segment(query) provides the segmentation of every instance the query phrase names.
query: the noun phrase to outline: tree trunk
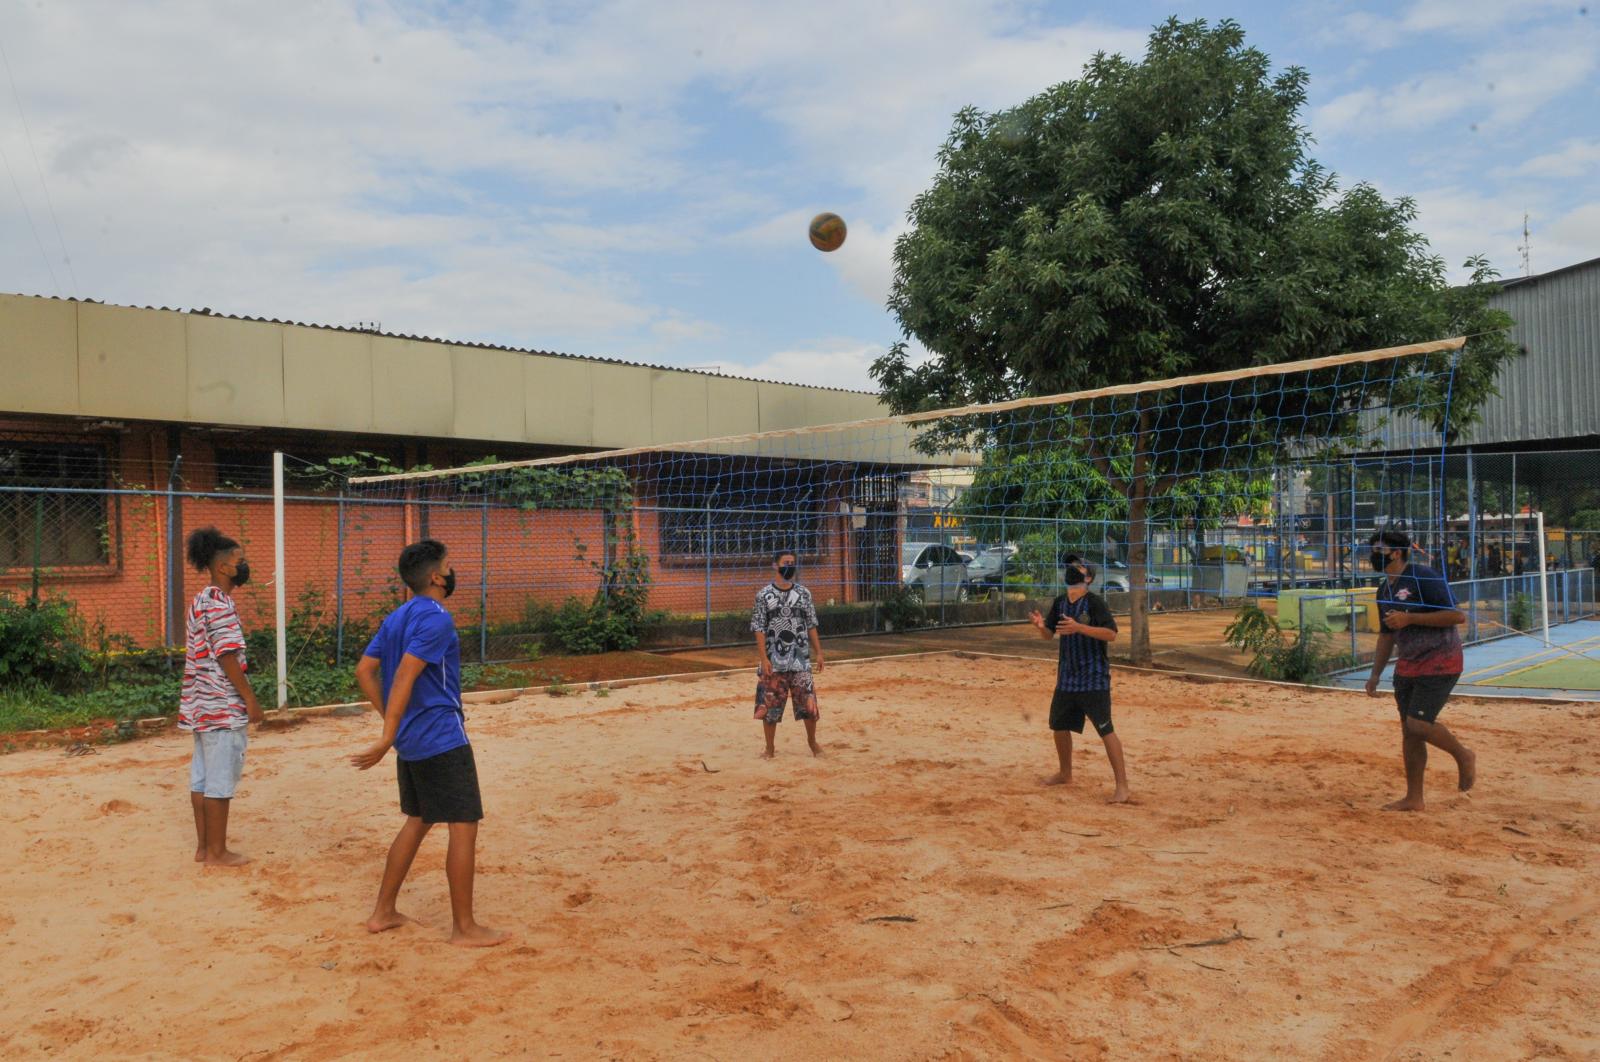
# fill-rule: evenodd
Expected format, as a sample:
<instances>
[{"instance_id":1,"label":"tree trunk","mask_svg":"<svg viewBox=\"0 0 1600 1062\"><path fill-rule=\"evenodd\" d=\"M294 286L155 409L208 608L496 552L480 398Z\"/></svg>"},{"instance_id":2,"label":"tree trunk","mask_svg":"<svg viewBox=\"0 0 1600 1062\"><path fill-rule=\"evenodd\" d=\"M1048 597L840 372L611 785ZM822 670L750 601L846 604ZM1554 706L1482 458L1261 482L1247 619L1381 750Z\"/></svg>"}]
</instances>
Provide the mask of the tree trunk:
<instances>
[{"instance_id":1,"label":"tree trunk","mask_svg":"<svg viewBox=\"0 0 1600 1062\"><path fill-rule=\"evenodd\" d=\"M1130 604L1130 662L1136 666L1148 666L1152 660L1149 630L1148 591L1146 587L1147 556L1146 495L1146 479L1136 475L1131 484L1129 507L1129 548L1128 561Z\"/></svg>"},{"instance_id":2,"label":"tree trunk","mask_svg":"<svg viewBox=\"0 0 1600 1062\"><path fill-rule=\"evenodd\" d=\"M1148 414L1141 411L1131 481L1129 485L1129 529L1128 571L1130 599L1130 662L1136 666L1149 666L1152 660L1149 630L1148 592L1146 586L1148 528L1147 515L1149 484L1149 461L1147 441Z\"/></svg>"}]
</instances>

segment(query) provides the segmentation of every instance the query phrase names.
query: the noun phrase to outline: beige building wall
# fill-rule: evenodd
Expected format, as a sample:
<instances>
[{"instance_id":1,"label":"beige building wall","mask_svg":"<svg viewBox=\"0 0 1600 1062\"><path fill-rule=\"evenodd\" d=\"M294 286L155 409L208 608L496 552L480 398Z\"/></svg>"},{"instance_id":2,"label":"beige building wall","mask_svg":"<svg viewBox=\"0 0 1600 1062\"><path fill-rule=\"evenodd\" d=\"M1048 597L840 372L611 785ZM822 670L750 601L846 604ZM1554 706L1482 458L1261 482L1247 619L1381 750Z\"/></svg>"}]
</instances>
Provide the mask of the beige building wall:
<instances>
[{"instance_id":1,"label":"beige building wall","mask_svg":"<svg viewBox=\"0 0 1600 1062\"><path fill-rule=\"evenodd\" d=\"M887 412L873 395L593 360L199 314L0 294L0 413L32 413L275 429L279 428L609 449L654 445L879 417ZM826 457L884 461L907 453L886 428L856 434L848 454L835 452L847 437L831 438ZM817 456L817 442L794 440L775 448L770 442L732 450Z\"/></svg>"}]
</instances>

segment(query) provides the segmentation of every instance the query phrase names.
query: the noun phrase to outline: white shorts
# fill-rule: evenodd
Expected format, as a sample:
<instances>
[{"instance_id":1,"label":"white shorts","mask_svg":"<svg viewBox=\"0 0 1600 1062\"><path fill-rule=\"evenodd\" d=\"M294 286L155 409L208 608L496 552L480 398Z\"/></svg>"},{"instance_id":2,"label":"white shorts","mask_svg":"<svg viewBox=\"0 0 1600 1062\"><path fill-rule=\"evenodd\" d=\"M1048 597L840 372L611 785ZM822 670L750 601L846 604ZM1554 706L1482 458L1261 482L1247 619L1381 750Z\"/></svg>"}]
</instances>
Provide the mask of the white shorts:
<instances>
[{"instance_id":1,"label":"white shorts","mask_svg":"<svg viewBox=\"0 0 1600 1062\"><path fill-rule=\"evenodd\" d=\"M241 777L248 739L248 730L242 727L235 729L195 731L191 767L190 790L208 798L231 799Z\"/></svg>"}]
</instances>

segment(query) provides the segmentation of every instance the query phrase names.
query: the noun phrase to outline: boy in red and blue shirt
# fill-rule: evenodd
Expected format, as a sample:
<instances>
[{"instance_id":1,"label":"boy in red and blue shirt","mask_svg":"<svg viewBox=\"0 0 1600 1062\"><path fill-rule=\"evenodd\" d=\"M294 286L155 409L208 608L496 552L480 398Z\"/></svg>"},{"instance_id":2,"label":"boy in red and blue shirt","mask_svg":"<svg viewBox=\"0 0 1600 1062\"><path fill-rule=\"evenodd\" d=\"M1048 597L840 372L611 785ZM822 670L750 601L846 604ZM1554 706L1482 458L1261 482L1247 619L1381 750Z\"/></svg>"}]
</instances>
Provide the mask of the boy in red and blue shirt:
<instances>
[{"instance_id":1,"label":"boy in red and blue shirt","mask_svg":"<svg viewBox=\"0 0 1600 1062\"><path fill-rule=\"evenodd\" d=\"M1467 619L1457 606L1447 581L1436 570L1410 562L1410 538L1398 530L1386 530L1371 537L1371 566L1385 576L1378 589L1377 601L1383 627L1377 642L1373 668L1365 687L1369 696L1379 696L1378 683L1391 655L1398 651L1392 684L1402 727L1402 751L1407 783L1406 797L1385 805L1385 810L1416 811L1424 809L1424 776L1430 743L1453 756L1458 766L1458 788L1465 793L1475 783L1475 753L1460 742L1437 718L1463 670L1463 653L1458 628Z\"/></svg>"}]
</instances>

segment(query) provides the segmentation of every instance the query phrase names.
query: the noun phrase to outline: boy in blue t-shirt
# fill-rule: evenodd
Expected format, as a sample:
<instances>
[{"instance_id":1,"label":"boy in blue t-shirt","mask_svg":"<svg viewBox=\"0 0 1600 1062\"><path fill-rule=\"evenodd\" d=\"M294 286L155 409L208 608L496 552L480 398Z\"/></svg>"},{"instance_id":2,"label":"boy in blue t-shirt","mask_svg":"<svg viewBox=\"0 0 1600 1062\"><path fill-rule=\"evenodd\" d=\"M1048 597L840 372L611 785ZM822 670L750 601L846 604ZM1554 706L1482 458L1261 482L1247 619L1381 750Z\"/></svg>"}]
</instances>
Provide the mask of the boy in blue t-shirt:
<instances>
[{"instance_id":1,"label":"boy in blue t-shirt","mask_svg":"<svg viewBox=\"0 0 1600 1062\"><path fill-rule=\"evenodd\" d=\"M1047 617L1034 610L1029 617L1042 638L1059 638L1058 676L1050 710L1050 724L1058 756L1059 772L1044 779L1046 785L1070 785L1072 778L1072 731L1082 733L1085 721L1092 723L1103 742L1114 776L1114 791L1108 803L1129 803L1130 795L1120 737L1114 731L1111 715L1111 676L1106 645L1117 638L1117 623L1104 599L1088 590L1094 574L1092 567L1074 554L1063 559L1066 591L1054 600Z\"/></svg>"},{"instance_id":2,"label":"boy in blue t-shirt","mask_svg":"<svg viewBox=\"0 0 1600 1062\"><path fill-rule=\"evenodd\" d=\"M477 924L473 915L476 828L483 815L475 762L465 729L460 693L460 651L453 619L442 603L455 589L455 575L442 542L427 539L407 546L399 556L399 575L415 596L386 617L357 667L355 676L362 692L384 720L382 739L350 760L363 771L380 762L392 746L396 751L400 806L407 819L390 847L375 908L365 925L375 934L410 921L395 909L398 892L424 837L435 823L447 823L449 838L446 862L452 912L452 945L490 946L507 940L507 934Z\"/></svg>"}]
</instances>

